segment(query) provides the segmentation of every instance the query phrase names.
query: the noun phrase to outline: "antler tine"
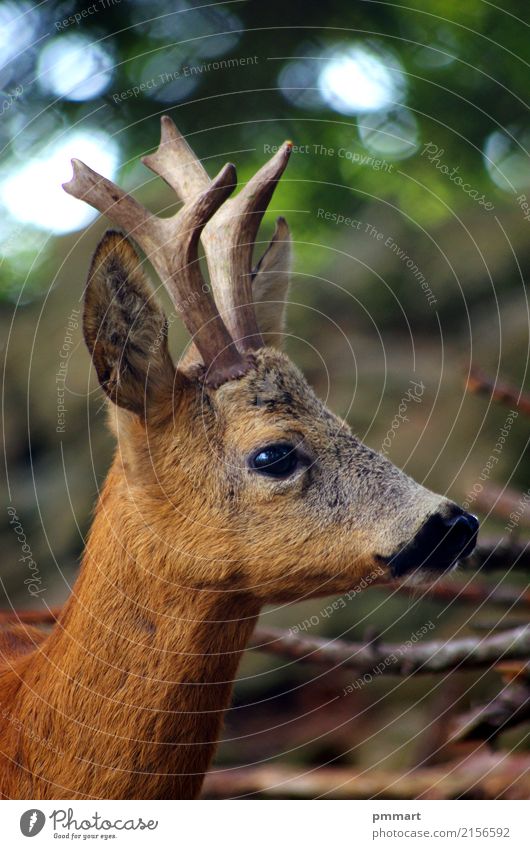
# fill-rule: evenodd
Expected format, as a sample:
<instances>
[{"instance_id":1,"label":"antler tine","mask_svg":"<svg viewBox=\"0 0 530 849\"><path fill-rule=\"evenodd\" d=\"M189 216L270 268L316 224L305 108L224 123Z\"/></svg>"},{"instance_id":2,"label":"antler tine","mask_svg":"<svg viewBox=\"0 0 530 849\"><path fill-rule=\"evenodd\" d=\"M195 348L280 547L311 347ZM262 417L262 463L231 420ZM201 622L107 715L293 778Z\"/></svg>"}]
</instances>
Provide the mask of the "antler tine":
<instances>
[{"instance_id":1,"label":"antler tine","mask_svg":"<svg viewBox=\"0 0 530 849\"><path fill-rule=\"evenodd\" d=\"M74 158L71 161L73 172L71 180L63 184L63 189L69 194L88 203L102 213L107 215L121 228L135 237L147 254L155 247L152 241L153 233L152 216L147 209L111 181L94 171L80 160Z\"/></svg>"},{"instance_id":2,"label":"antler tine","mask_svg":"<svg viewBox=\"0 0 530 849\"><path fill-rule=\"evenodd\" d=\"M264 344L257 324L252 295L252 251L260 224L278 181L286 167L292 148L292 142L285 142L278 151L251 179L235 198L228 200L204 228L202 238L217 306L235 341L243 351L257 349ZM168 115L161 118L161 140L159 148L154 154L144 157L143 162L169 184L183 201L189 201L198 191L202 191L210 182L206 171Z\"/></svg>"},{"instance_id":3,"label":"antler tine","mask_svg":"<svg viewBox=\"0 0 530 849\"><path fill-rule=\"evenodd\" d=\"M242 350L254 350L264 345L257 322L252 293L252 254L259 227L277 184L288 163L292 148L292 142L285 142L278 151L249 181L235 198L230 200L225 209L220 209L204 230L203 241L207 258L214 257L210 271L217 304L234 340Z\"/></svg>"},{"instance_id":4,"label":"antler tine","mask_svg":"<svg viewBox=\"0 0 530 849\"><path fill-rule=\"evenodd\" d=\"M71 195L89 203L134 237L147 255L162 280L193 339L207 369L206 382L214 388L229 380L242 376L250 368L250 361L241 355L219 313L212 295L201 274L198 258L198 244L201 232L206 223L233 190L236 182L235 167L227 164L213 181L209 181L206 188L187 202L175 216L163 219L151 214L147 209L113 183L95 172L79 160L73 160L73 178L62 186Z\"/></svg>"},{"instance_id":5,"label":"antler tine","mask_svg":"<svg viewBox=\"0 0 530 849\"><path fill-rule=\"evenodd\" d=\"M142 162L155 173L164 179L184 203L190 200L198 193L207 189L211 181L206 171L186 140L179 131L170 117L165 115L161 119L161 135L159 147L155 153L142 157Z\"/></svg>"}]
</instances>

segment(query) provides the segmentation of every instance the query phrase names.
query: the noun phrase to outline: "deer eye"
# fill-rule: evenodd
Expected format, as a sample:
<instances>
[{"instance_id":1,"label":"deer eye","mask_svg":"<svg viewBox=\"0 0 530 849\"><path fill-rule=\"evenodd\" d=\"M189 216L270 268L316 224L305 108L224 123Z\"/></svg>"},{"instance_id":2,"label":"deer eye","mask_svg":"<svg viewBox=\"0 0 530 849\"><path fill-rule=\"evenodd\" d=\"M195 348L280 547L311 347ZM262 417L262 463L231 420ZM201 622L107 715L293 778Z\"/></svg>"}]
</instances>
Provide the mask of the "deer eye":
<instances>
[{"instance_id":1,"label":"deer eye","mask_svg":"<svg viewBox=\"0 0 530 849\"><path fill-rule=\"evenodd\" d=\"M300 459L296 449L293 445L284 443L280 444L274 444L261 448L251 456L249 465L252 470L264 475L275 478L285 478L294 472L298 466Z\"/></svg>"}]
</instances>

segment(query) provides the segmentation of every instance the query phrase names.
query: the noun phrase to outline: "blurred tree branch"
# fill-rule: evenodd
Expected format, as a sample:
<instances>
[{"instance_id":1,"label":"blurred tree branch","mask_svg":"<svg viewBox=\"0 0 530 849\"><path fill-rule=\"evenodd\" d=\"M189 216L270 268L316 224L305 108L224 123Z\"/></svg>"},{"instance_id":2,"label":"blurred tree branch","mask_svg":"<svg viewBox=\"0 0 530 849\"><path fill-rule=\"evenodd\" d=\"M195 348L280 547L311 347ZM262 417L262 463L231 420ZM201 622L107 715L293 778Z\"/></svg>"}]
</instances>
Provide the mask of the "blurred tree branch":
<instances>
[{"instance_id":1,"label":"blurred tree branch","mask_svg":"<svg viewBox=\"0 0 530 849\"><path fill-rule=\"evenodd\" d=\"M456 718L452 721L447 743L477 740L486 741L492 745L500 734L530 719L530 662L516 670L516 675L513 680L509 681L501 692L485 705L478 706Z\"/></svg>"},{"instance_id":2,"label":"blurred tree branch","mask_svg":"<svg viewBox=\"0 0 530 849\"><path fill-rule=\"evenodd\" d=\"M474 394L480 394L489 396L496 401L512 408L530 417L530 396L523 393L514 386L510 384L497 381L478 368L472 368L467 381L467 387L468 391Z\"/></svg>"},{"instance_id":3,"label":"blurred tree branch","mask_svg":"<svg viewBox=\"0 0 530 849\"><path fill-rule=\"evenodd\" d=\"M320 665L329 668L339 665L345 669L353 669L358 675L373 673L376 668L379 673L406 676L419 673L430 674L456 670L467 670L487 667L508 659L527 659L530 654L530 626L508 630L490 637L468 637L456 639L419 642L408 648L403 645L381 643L376 640L366 644L335 640L329 641L316 637L302 637L275 628L259 628L250 642L250 647L291 660Z\"/></svg>"},{"instance_id":4,"label":"blurred tree branch","mask_svg":"<svg viewBox=\"0 0 530 849\"><path fill-rule=\"evenodd\" d=\"M228 798L257 794L266 798L315 798L323 795L336 799L369 799L373 798L400 799L449 799L463 796L492 799L500 798L527 799L530 793L530 757L521 755L506 755L480 752L468 758L452 761L439 766L400 772L377 770L360 771L351 769L327 767L302 771L301 767L295 768L282 765L216 770L207 775L203 793L206 798Z\"/></svg>"},{"instance_id":5,"label":"blurred tree branch","mask_svg":"<svg viewBox=\"0 0 530 849\"><path fill-rule=\"evenodd\" d=\"M423 583L415 584L413 588L397 583L390 585L393 591L415 597L422 595L427 600L433 599L444 602L459 601L457 602L479 605L484 603L502 605L510 608L515 605L530 606L530 591L525 587L518 587L506 584L500 585L490 585L484 582L474 580L464 585L447 579L440 579L433 584Z\"/></svg>"},{"instance_id":6,"label":"blurred tree branch","mask_svg":"<svg viewBox=\"0 0 530 849\"><path fill-rule=\"evenodd\" d=\"M479 569L483 572L500 570L504 571L519 570L528 571L530 564L530 541L512 539L508 542L501 540L494 540L484 539L479 541L473 554L460 564L462 569Z\"/></svg>"},{"instance_id":7,"label":"blurred tree branch","mask_svg":"<svg viewBox=\"0 0 530 849\"><path fill-rule=\"evenodd\" d=\"M498 517L507 522L510 520L512 513L517 513L517 526L530 527L530 511L527 511L528 503L528 495L511 488L496 485L491 483L486 483L480 492L476 494L474 504L482 513L490 513ZM517 547L517 542L513 544Z\"/></svg>"}]
</instances>

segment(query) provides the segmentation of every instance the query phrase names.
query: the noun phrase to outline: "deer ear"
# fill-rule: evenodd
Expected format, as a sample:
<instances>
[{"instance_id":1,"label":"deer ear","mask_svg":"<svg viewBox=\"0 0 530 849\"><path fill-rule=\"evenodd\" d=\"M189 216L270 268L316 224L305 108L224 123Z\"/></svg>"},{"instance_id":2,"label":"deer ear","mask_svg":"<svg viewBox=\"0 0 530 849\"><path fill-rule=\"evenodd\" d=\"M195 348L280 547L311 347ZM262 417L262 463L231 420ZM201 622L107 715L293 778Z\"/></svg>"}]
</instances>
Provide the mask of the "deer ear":
<instances>
[{"instance_id":1,"label":"deer ear","mask_svg":"<svg viewBox=\"0 0 530 849\"><path fill-rule=\"evenodd\" d=\"M292 257L292 246L290 232L286 221L281 217L277 219L275 231L268 247L253 271L253 293L258 324L266 345L281 347L283 339L283 335Z\"/></svg>"},{"instance_id":2,"label":"deer ear","mask_svg":"<svg viewBox=\"0 0 530 849\"><path fill-rule=\"evenodd\" d=\"M130 241L123 234L113 231L106 231L93 256L86 289L83 322L84 337L101 385L108 397L117 405L144 417L150 403L163 393L172 391L175 370L167 347L167 320L156 300L147 278L140 266L140 260Z\"/></svg>"}]
</instances>

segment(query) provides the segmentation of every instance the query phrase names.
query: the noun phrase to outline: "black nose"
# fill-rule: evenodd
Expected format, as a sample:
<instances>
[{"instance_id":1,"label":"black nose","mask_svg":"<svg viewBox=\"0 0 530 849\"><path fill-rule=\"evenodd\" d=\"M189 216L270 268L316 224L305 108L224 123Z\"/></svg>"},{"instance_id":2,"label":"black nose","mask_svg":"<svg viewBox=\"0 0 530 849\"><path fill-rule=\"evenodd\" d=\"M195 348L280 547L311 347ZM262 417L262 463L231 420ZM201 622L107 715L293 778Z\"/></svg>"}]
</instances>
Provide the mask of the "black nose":
<instances>
[{"instance_id":1,"label":"black nose","mask_svg":"<svg viewBox=\"0 0 530 849\"><path fill-rule=\"evenodd\" d=\"M413 539L390 559L389 563L393 576L398 577L418 569L440 572L449 569L459 560L470 555L475 547L478 533L479 523L477 518L455 506L448 516L437 513L430 516Z\"/></svg>"},{"instance_id":2,"label":"black nose","mask_svg":"<svg viewBox=\"0 0 530 849\"><path fill-rule=\"evenodd\" d=\"M445 533L440 542L440 544L456 551L458 558L463 558L469 556L475 548L479 525L477 517L463 511L462 513L451 518L442 519L442 523Z\"/></svg>"}]
</instances>

